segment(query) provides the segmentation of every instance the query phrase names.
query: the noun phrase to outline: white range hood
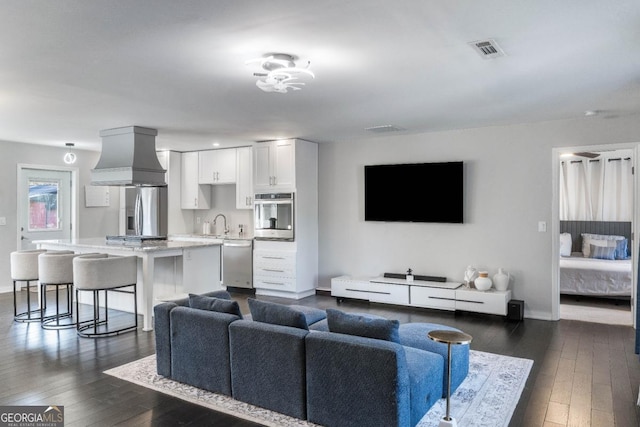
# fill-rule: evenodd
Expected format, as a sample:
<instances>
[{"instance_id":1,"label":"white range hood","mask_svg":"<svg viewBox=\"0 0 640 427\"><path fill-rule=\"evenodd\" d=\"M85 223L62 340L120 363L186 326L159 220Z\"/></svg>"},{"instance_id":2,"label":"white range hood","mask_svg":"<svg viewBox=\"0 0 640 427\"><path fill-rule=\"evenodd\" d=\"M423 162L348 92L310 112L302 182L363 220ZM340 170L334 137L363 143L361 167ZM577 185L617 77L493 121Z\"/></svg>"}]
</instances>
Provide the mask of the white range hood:
<instances>
[{"instance_id":1,"label":"white range hood","mask_svg":"<svg viewBox=\"0 0 640 427\"><path fill-rule=\"evenodd\" d=\"M155 148L155 138L158 132L154 129L135 126L124 127L104 130L99 133L102 139L102 151L99 161L91 172L91 184L105 186L165 186L165 172L158 160Z\"/></svg>"}]
</instances>

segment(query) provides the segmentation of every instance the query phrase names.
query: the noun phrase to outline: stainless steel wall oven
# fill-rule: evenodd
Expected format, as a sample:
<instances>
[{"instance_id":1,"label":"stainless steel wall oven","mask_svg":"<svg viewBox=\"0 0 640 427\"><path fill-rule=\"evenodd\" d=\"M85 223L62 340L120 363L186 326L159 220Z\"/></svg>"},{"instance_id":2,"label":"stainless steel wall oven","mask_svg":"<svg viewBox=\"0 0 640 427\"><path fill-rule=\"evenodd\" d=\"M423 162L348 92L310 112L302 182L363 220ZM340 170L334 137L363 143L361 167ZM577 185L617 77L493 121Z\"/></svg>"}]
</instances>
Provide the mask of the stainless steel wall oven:
<instances>
[{"instance_id":1,"label":"stainless steel wall oven","mask_svg":"<svg viewBox=\"0 0 640 427\"><path fill-rule=\"evenodd\" d=\"M256 239L265 240L281 240L294 241L294 193L265 193L263 194L256 194L254 200L254 235Z\"/></svg>"}]
</instances>

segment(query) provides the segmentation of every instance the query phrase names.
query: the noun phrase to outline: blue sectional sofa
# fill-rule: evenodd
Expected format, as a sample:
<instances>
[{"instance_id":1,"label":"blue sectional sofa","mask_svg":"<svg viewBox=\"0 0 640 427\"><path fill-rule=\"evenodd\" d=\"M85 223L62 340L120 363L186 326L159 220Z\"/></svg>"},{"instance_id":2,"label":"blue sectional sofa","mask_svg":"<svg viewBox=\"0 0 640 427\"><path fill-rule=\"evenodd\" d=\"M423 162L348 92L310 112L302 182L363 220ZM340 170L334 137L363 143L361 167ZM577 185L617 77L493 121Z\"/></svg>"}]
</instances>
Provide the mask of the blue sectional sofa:
<instances>
[{"instance_id":1,"label":"blue sectional sofa","mask_svg":"<svg viewBox=\"0 0 640 427\"><path fill-rule=\"evenodd\" d=\"M289 306L248 298L251 316L243 317L237 304L226 291L218 291L177 301L159 304L154 308L158 374L207 390L228 395L238 400L325 426L414 426L443 394L445 362L439 347L429 347L418 336L431 325L417 329L401 328L398 322L371 315L344 313L338 310L323 310L301 306ZM465 377L468 369L468 344L465 359L463 350L455 359ZM457 377L452 380L452 391L462 380Z\"/></svg>"}]
</instances>

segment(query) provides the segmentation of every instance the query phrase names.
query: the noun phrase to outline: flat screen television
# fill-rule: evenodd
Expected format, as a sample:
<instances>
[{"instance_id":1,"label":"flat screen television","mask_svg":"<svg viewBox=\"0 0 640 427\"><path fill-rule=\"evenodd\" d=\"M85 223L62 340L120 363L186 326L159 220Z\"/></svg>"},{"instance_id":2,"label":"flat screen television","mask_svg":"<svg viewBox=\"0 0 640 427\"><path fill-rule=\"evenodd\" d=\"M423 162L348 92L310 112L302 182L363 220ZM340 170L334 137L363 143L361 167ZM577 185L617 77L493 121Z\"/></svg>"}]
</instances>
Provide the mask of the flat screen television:
<instances>
[{"instance_id":1,"label":"flat screen television","mask_svg":"<svg viewBox=\"0 0 640 427\"><path fill-rule=\"evenodd\" d=\"M463 162L443 162L435 163L368 165L364 166L364 201L365 221L414 222L453 223L463 223L463 203L464 197L463 190Z\"/></svg>"}]
</instances>

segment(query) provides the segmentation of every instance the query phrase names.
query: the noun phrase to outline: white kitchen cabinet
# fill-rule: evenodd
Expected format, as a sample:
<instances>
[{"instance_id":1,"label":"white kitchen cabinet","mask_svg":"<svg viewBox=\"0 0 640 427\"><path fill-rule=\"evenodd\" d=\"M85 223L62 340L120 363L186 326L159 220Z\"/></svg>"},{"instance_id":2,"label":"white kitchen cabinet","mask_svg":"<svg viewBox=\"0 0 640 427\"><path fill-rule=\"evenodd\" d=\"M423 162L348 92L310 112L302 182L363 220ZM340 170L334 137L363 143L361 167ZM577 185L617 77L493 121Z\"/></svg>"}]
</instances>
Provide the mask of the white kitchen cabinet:
<instances>
[{"instance_id":1,"label":"white kitchen cabinet","mask_svg":"<svg viewBox=\"0 0 640 427\"><path fill-rule=\"evenodd\" d=\"M229 149L209 150L199 152L198 181L201 184L230 184L236 182L236 148Z\"/></svg>"},{"instance_id":2,"label":"white kitchen cabinet","mask_svg":"<svg viewBox=\"0 0 640 427\"><path fill-rule=\"evenodd\" d=\"M242 147L237 148L236 157L236 209L253 209L253 198L254 194L253 187L253 147Z\"/></svg>"},{"instance_id":3,"label":"white kitchen cabinet","mask_svg":"<svg viewBox=\"0 0 640 427\"><path fill-rule=\"evenodd\" d=\"M306 252L300 250L295 242L284 242L255 240L253 257L253 278L256 295L263 295L297 299L303 298L315 294L315 282L308 279L317 276L315 265L311 268Z\"/></svg>"},{"instance_id":4,"label":"white kitchen cabinet","mask_svg":"<svg viewBox=\"0 0 640 427\"><path fill-rule=\"evenodd\" d=\"M287 190L291 191L295 190L295 140L279 140L256 143L254 147L254 189L256 193L264 192L283 191Z\"/></svg>"},{"instance_id":5,"label":"white kitchen cabinet","mask_svg":"<svg viewBox=\"0 0 640 427\"><path fill-rule=\"evenodd\" d=\"M191 212L181 209L181 158L182 154L178 151L158 151L158 159L163 168L167 170L165 178L167 185L168 225L167 230L168 234L181 234L193 230L193 216Z\"/></svg>"},{"instance_id":6,"label":"white kitchen cabinet","mask_svg":"<svg viewBox=\"0 0 640 427\"><path fill-rule=\"evenodd\" d=\"M181 209L210 209L210 186L200 185L198 179L198 172L199 156L197 152L182 153L181 162Z\"/></svg>"},{"instance_id":7,"label":"white kitchen cabinet","mask_svg":"<svg viewBox=\"0 0 640 427\"><path fill-rule=\"evenodd\" d=\"M296 255L295 251L255 250L254 255L253 267L254 275L254 287L258 290L276 291L295 292L296 288Z\"/></svg>"}]
</instances>

